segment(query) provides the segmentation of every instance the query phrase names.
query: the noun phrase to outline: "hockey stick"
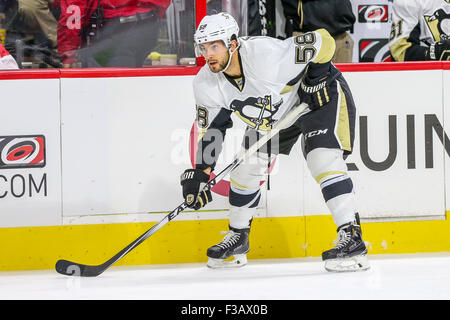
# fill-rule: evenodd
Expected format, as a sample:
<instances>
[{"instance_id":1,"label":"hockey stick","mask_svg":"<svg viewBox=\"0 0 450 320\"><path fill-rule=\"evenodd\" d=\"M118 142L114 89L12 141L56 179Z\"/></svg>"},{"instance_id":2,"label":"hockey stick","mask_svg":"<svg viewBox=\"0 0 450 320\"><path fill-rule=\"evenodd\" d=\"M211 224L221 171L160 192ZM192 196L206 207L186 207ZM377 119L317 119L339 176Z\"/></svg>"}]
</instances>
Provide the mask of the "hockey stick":
<instances>
[{"instance_id":1,"label":"hockey stick","mask_svg":"<svg viewBox=\"0 0 450 320\"><path fill-rule=\"evenodd\" d=\"M55 267L56 271L61 274L70 276L93 277L98 276L111 266L144 241L177 216L188 207L185 201L167 215L159 222L107 261L99 265L87 265L64 260L58 260ZM304 102L298 106L293 108L288 114L277 122L267 134L262 137L249 148L239 156L216 176L206 184L203 190L213 187L242 162L247 159L279 132L280 130L285 128L296 120L307 107Z\"/></svg>"}]
</instances>

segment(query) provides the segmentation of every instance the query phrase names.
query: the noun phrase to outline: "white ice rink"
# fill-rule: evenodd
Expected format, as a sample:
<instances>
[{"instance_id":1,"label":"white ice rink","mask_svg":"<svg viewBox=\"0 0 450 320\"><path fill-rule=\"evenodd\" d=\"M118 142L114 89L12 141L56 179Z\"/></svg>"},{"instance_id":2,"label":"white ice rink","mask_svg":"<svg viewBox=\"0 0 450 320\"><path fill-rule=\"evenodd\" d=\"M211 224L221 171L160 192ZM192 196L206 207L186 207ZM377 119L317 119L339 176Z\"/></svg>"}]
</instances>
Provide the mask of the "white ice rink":
<instances>
[{"instance_id":1,"label":"white ice rink","mask_svg":"<svg viewBox=\"0 0 450 320\"><path fill-rule=\"evenodd\" d=\"M324 270L322 262L317 258L266 260L249 260L249 264L243 268L215 270L209 269L203 264L187 264L128 267L112 267L96 278L76 278L63 276L52 270L9 272L0 272L0 300L77 300L81 299L94 300L109 300L113 299L126 300L246 300L303 300L334 299L383 300L450 299L450 253L430 254L376 255L370 256L371 269L365 272L345 273L329 273Z\"/></svg>"}]
</instances>

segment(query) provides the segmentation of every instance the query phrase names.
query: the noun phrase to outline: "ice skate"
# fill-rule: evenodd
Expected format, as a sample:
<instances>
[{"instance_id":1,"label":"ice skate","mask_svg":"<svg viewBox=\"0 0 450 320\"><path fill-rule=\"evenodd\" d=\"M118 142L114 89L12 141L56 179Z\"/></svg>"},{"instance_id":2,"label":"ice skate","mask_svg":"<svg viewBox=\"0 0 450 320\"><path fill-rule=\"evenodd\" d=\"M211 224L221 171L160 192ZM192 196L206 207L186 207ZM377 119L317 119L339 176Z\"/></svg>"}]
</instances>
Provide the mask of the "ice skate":
<instances>
[{"instance_id":1,"label":"ice skate","mask_svg":"<svg viewBox=\"0 0 450 320\"><path fill-rule=\"evenodd\" d=\"M322 253L322 259L325 263L325 270L333 272L338 272L361 271L369 269L370 265L367 258L367 249L363 240L360 225L355 223L350 223L342 225L338 230L338 236L335 247Z\"/></svg>"},{"instance_id":2,"label":"ice skate","mask_svg":"<svg viewBox=\"0 0 450 320\"><path fill-rule=\"evenodd\" d=\"M230 231L222 232L227 234L220 243L211 247L207 251L207 255L209 259L207 263L207 267L215 269L218 268L232 268L241 267L247 264L247 259L246 255L249 250L249 236L250 228L241 229L237 229L230 227Z\"/></svg>"}]
</instances>

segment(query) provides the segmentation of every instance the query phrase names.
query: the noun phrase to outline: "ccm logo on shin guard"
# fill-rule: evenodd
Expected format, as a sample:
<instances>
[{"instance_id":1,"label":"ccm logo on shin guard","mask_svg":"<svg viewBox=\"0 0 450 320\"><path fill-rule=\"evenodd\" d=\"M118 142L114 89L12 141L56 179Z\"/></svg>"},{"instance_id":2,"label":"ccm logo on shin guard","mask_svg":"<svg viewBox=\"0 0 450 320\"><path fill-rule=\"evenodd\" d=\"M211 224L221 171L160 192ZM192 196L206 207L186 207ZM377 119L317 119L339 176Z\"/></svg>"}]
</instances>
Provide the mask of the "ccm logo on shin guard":
<instances>
[{"instance_id":1,"label":"ccm logo on shin guard","mask_svg":"<svg viewBox=\"0 0 450 320\"><path fill-rule=\"evenodd\" d=\"M323 134L326 134L328 130L329 129L319 130L321 129L313 131L312 131L305 134L305 138L308 139L306 138L311 138L311 137Z\"/></svg>"}]
</instances>

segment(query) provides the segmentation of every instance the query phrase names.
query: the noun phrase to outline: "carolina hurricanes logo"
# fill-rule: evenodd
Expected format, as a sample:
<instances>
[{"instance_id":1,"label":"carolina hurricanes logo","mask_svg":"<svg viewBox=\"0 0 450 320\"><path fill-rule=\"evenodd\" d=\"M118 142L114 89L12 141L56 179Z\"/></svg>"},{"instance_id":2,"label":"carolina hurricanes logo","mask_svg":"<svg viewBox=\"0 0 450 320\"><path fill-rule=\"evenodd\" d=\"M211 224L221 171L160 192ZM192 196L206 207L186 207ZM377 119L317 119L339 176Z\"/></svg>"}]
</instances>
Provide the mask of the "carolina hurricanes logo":
<instances>
[{"instance_id":1,"label":"carolina hurricanes logo","mask_svg":"<svg viewBox=\"0 0 450 320\"><path fill-rule=\"evenodd\" d=\"M239 118L243 120L246 124L253 128L260 130L270 130L275 120L272 117L278 110L283 101L282 99L276 103L272 104L272 100L270 95L267 95L263 97L250 97L243 101L237 100L233 100L230 107L236 114Z\"/></svg>"},{"instance_id":2,"label":"carolina hurricanes logo","mask_svg":"<svg viewBox=\"0 0 450 320\"><path fill-rule=\"evenodd\" d=\"M36 135L34 136L0 136L0 169L20 168L39 167L45 167L45 137L42 135Z\"/></svg>"},{"instance_id":3,"label":"carolina hurricanes logo","mask_svg":"<svg viewBox=\"0 0 450 320\"><path fill-rule=\"evenodd\" d=\"M430 16L425 16L425 19L435 41L437 42L442 40L446 40L450 39L450 13L448 13L442 9L439 9ZM450 0L446 1L449 2Z\"/></svg>"},{"instance_id":4,"label":"carolina hurricanes logo","mask_svg":"<svg viewBox=\"0 0 450 320\"><path fill-rule=\"evenodd\" d=\"M385 22L389 21L388 5L359 5L358 8L358 21L361 23Z\"/></svg>"},{"instance_id":5,"label":"carolina hurricanes logo","mask_svg":"<svg viewBox=\"0 0 450 320\"><path fill-rule=\"evenodd\" d=\"M360 39L359 44L359 62L386 62L390 61L390 57L389 44L388 39L380 38L382 39Z\"/></svg>"}]
</instances>

